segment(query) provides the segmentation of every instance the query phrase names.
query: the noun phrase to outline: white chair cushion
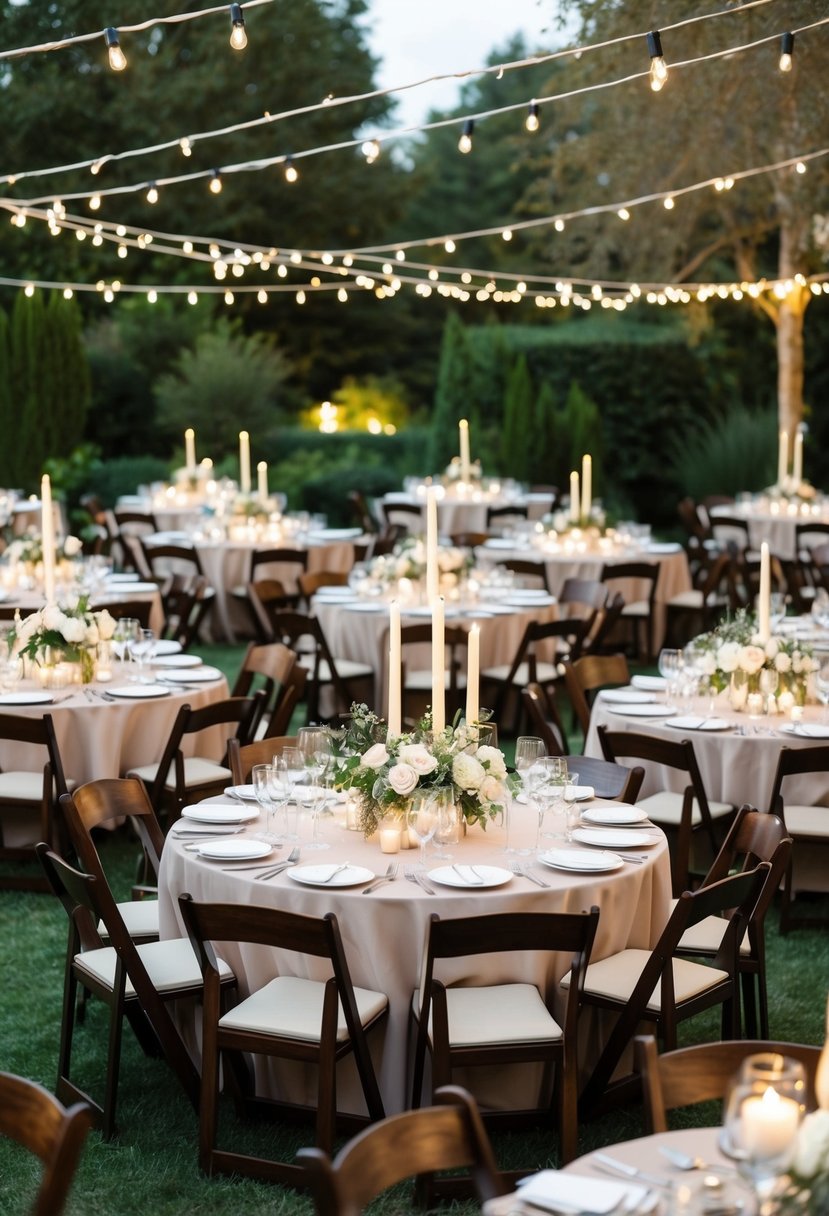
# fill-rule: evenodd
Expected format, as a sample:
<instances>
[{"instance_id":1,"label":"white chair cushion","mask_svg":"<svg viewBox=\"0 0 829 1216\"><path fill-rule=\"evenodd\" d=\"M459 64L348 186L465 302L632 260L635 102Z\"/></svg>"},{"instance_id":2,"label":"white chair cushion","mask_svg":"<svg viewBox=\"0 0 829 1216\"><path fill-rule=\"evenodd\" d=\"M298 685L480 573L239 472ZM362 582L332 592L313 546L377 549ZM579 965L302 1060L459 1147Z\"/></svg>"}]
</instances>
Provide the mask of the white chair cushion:
<instances>
[{"instance_id":1,"label":"white chair cushion","mask_svg":"<svg viewBox=\"0 0 829 1216\"><path fill-rule=\"evenodd\" d=\"M527 984L508 984L495 986L465 987L460 986L446 989L449 1044L453 1047L465 1047L561 1040L563 1032L548 1010L536 988ZM413 998L413 1007L417 1013L420 1007L420 992L416 991ZM432 1025L430 1012L429 1036L431 1040Z\"/></svg>"},{"instance_id":2,"label":"white chair cushion","mask_svg":"<svg viewBox=\"0 0 829 1216\"><path fill-rule=\"evenodd\" d=\"M649 601L637 601L625 605L622 611L622 617L648 618L651 612Z\"/></svg>"},{"instance_id":3,"label":"white chair cushion","mask_svg":"<svg viewBox=\"0 0 829 1216\"><path fill-rule=\"evenodd\" d=\"M683 802L683 794L667 791L660 791L637 801L637 808L644 810L653 822L669 826L678 827L681 821ZM709 800L709 809L713 820L733 813L734 807L730 804ZM692 807L692 827L698 827L702 821L698 803L695 798Z\"/></svg>"},{"instance_id":4,"label":"white chair cushion","mask_svg":"<svg viewBox=\"0 0 829 1216\"><path fill-rule=\"evenodd\" d=\"M684 949L701 953L715 953L719 947L728 924L728 920L718 916L712 915L689 927L680 939L679 946ZM740 945L740 954L747 957L750 953L747 931Z\"/></svg>"},{"instance_id":5,"label":"white chair cushion","mask_svg":"<svg viewBox=\"0 0 829 1216\"><path fill-rule=\"evenodd\" d=\"M159 932L159 922L158 901L150 899L137 899L116 904L128 933L133 938L154 935L158 938ZM104 923L100 921L97 926L98 933L105 940L109 937L108 931Z\"/></svg>"},{"instance_id":6,"label":"white chair cushion","mask_svg":"<svg viewBox=\"0 0 829 1216\"><path fill-rule=\"evenodd\" d=\"M40 803L43 795L43 770L35 772L31 771L14 771L0 772L0 800L8 801ZM67 787L71 789L78 785L76 781L67 778Z\"/></svg>"},{"instance_id":7,"label":"white chair cushion","mask_svg":"<svg viewBox=\"0 0 829 1216\"><path fill-rule=\"evenodd\" d=\"M196 989L201 988L203 980L198 961L188 939L172 939L164 941L141 944L136 947L154 986L160 992L189 988ZM105 947L76 955L74 960L77 967L109 988L113 989L117 956L114 947ZM220 975L223 979L232 977L232 971L223 961L219 960ZM125 995L130 998L136 994L134 988L128 976L125 986Z\"/></svg>"},{"instance_id":8,"label":"white chair cushion","mask_svg":"<svg viewBox=\"0 0 829 1216\"><path fill-rule=\"evenodd\" d=\"M819 836L829 839L829 807L792 805L786 804L784 812L787 831L794 836L799 835Z\"/></svg>"},{"instance_id":9,"label":"white chair cushion","mask_svg":"<svg viewBox=\"0 0 829 1216\"><path fill-rule=\"evenodd\" d=\"M334 656L334 660L337 672L341 679L345 680L366 677L373 677L373 670L370 665ZM321 660L319 666L319 683L328 683L332 679L330 667L326 660ZM300 655L298 663L310 672L314 670L314 657L307 655Z\"/></svg>"},{"instance_id":10,"label":"white chair cushion","mask_svg":"<svg viewBox=\"0 0 829 1216\"><path fill-rule=\"evenodd\" d=\"M703 595L701 590L697 589L691 589L678 594L670 598L667 605L669 609L674 607L679 608L703 608Z\"/></svg>"},{"instance_id":11,"label":"white chair cushion","mask_svg":"<svg viewBox=\"0 0 829 1216\"><path fill-rule=\"evenodd\" d=\"M544 662L536 662L536 681L541 684L548 684L556 680L559 674L557 667L553 664ZM509 674L511 665L502 665L489 668L481 673L482 678L497 681L504 682ZM530 682L530 675L528 662L521 663L513 680L513 685L524 687Z\"/></svg>"},{"instance_id":12,"label":"white chair cushion","mask_svg":"<svg viewBox=\"0 0 829 1216\"><path fill-rule=\"evenodd\" d=\"M585 992L627 1003L643 970L651 955L650 951L638 949L628 949L588 966L585 981ZM729 977L727 972L683 959L672 959L675 998L678 1003L698 995ZM659 1012L661 1005L661 978L647 1004L648 1011ZM562 987L569 987L570 973L561 982Z\"/></svg>"},{"instance_id":13,"label":"white chair cushion","mask_svg":"<svg viewBox=\"0 0 829 1216\"><path fill-rule=\"evenodd\" d=\"M280 976L271 981L225 1014L218 1022L222 1028L249 1031L314 1042L320 1041L325 983L300 977ZM353 991L361 1024L365 1025L388 1006L388 998L383 994L355 987ZM337 1041L348 1040L348 1031L341 1003L338 1016Z\"/></svg>"},{"instance_id":14,"label":"white chair cushion","mask_svg":"<svg viewBox=\"0 0 829 1216\"><path fill-rule=\"evenodd\" d=\"M215 762L201 757L189 757L184 760L185 785L190 788L226 780L229 784L232 780L232 771ZM149 785L155 780L159 764L151 764L130 770L127 776L139 778ZM165 784L165 789L175 790L175 767L171 766Z\"/></svg>"},{"instance_id":15,"label":"white chair cushion","mask_svg":"<svg viewBox=\"0 0 829 1216\"><path fill-rule=\"evenodd\" d=\"M405 685L407 689L422 691L430 691L432 686L432 670L421 670L407 673ZM458 673L456 682L458 688L466 688L466 678L462 673ZM446 671L444 675L444 682L446 689L450 688L450 672Z\"/></svg>"}]
</instances>

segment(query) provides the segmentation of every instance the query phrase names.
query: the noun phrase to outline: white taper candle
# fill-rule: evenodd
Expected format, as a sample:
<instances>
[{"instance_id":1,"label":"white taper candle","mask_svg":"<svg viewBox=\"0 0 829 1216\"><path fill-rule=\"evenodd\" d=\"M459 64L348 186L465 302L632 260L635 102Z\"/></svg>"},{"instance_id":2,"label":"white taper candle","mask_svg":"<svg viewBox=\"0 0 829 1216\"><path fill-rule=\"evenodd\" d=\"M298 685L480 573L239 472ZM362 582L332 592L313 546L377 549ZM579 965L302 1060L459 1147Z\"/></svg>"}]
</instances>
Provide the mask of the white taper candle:
<instances>
[{"instance_id":1,"label":"white taper candle","mask_svg":"<svg viewBox=\"0 0 829 1216\"><path fill-rule=\"evenodd\" d=\"M388 668L388 709L387 720L389 737L401 735L402 726L401 665L401 626L400 607L397 600L391 600L389 608L389 645Z\"/></svg>"},{"instance_id":2,"label":"white taper candle","mask_svg":"<svg viewBox=\"0 0 829 1216\"><path fill-rule=\"evenodd\" d=\"M430 486L427 490L426 507L426 585L427 603L431 604L439 591L438 542L437 487Z\"/></svg>"},{"instance_id":3,"label":"white taper candle","mask_svg":"<svg viewBox=\"0 0 829 1216\"><path fill-rule=\"evenodd\" d=\"M581 516L584 521L589 518L592 506L592 457L588 454L584 454L582 462L581 495Z\"/></svg>"},{"instance_id":4,"label":"white taper candle","mask_svg":"<svg viewBox=\"0 0 829 1216\"><path fill-rule=\"evenodd\" d=\"M445 727L445 659L444 598L438 595L431 604L432 614L432 725L434 734L442 732Z\"/></svg>"},{"instance_id":5,"label":"white taper candle","mask_svg":"<svg viewBox=\"0 0 829 1216\"><path fill-rule=\"evenodd\" d=\"M239 436L240 487L242 494L249 494L251 489L250 439L248 431L240 431Z\"/></svg>"},{"instance_id":6,"label":"white taper candle","mask_svg":"<svg viewBox=\"0 0 829 1216\"><path fill-rule=\"evenodd\" d=\"M480 626L475 623L470 628L468 636L466 710L465 717L468 725L477 722L480 716L479 697L480 669Z\"/></svg>"},{"instance_id":7,"label":"white taper candle","mask_svg":"<svg viewBox=\"0 0 829 1216\"><path fill-rule=\"evenodd\" d=\"M41 482L41 519L42 541L42 557L44 588L44 593L47 603L55 600L55 539L54 518L50 477L44 473Z\"/></svg>"},{"instance_id":8,"label":"white taper candle","mask_svg":"<svg viewBox=\"0 0 829 1216\"><path fill-rule=\"evenodd\" d=\"M191 428L187 428L184 434L185 442L185 465L188 470L194 470L196 467L195 442L195 431Z\"/></svg>"},{"instance_id":9,"label":"white taper candle","mask_svg":"<svg viewBox=\"0 0 829 1216\"><path fill-rule=\"evenodd\" d=\"M770 556L768 543L764 541L761 545L760 579L757 609L758 615L758 632L762 645L769 641L770 634L771 589L770 574Z\"/></svg>"}]
</instances>

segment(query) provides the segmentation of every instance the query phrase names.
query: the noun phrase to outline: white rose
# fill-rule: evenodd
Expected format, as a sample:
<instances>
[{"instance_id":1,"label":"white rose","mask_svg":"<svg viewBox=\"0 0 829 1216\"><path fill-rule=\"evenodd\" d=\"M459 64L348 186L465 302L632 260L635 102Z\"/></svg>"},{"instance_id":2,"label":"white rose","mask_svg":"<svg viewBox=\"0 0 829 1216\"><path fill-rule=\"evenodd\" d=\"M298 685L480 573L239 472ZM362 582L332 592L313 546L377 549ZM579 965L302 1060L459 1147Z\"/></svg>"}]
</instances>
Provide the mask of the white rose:
<instances>
[{"instance_id":1,"label":"white rose","mask_svg":"<svg viewBox=\"0 0 829 1216\"><path fill-rule=\"evenodd\" d=\"M87 646L96 646L99 640L99 632L97 624L93 621L86 626L84 640L84 644Z\"/></svg>"},{"instance_id":2,"label":"white rose","mask_svg":"<svg viewBox=\"0 0 829 1216\"><path fill-rule=\"evenodd\" d=\"M779 673L784 674L788 673L791 669L791 657L784 651L779 651L774 661L775 668Z\"/></svg>"},{"instance_id":3,"label":"white rose","mask_svg":"<svg viewBox=\"0 0 829 1216\"><path fill-rule=\"evenodd\" d=\"M486 776L486 771L476 758L465 753L461 753L454 758L452 766L452 773L453 781L463 790L467 792L473 792L479 789Z\"/></svg>"},{"instance_id":4,"label":"white rose","mask_svg":"<svg viewBox=\"0 0 829 1216\"><path fill-rule=\"evenodd\" d=\"M764 648L754 645L748 645L743 647L740 653L739 667L749 675L753 675L759 672L765 664L766 657Z\"/></svg>"},{"instance_id":5,"label":"white rose","mask_svg":"<svg viewBox=\"0 0 829 1216\"><path fill-rule=\"evenodd\" d=\"M503 801L505 794L505 787L502 782L492 775L486 776L479 789L478 794L481 801L486 802L495 803Z\"/></svg>"},{"instance_id":6,"label":"white rose","mask_svg":"<svg viewBox=\"0 0 829 1216\"><path fill-rule=\"evenodd\" d=\"M804 1178L811 1178L829 1168L829 1110L818 1110L806 1116L804 1120L797 1138L793 1166L795 1171Z\"/></svg>"},{"instance_id":7,"label":"white rose","mask_svg":"<svg viewBox=\"0 0 829 1216\"><path fill-rule=\"evenodd\" d=\"M776 658L779 651L779 639L775 637L771 637L765 645L765 654L768 659L773 660Z\"/></svg>"},{"instance_id":8,"label":"white rose","mask_svg":"<svg viewBox=\"0 0 829 1216\"><path fill-rule=\"evenodd\" d=\"M377 743L370 747L361 759L361 766L365 768L374 769L379 769L389 761L389 754L384 744Z\"/></svg>"},{"instance_id":9,"label":"white rose","mask_svg":"<svg viewBox=\"0 0 829 1216\"><path fill-rule=\"evenodd\" d=\"M476 758L487 770L488 775L504 781L507 774L506 766L503 754L499 749L488 745L483 745L477 749Z\"/></svg>"},{"instance_id":10,"label":"white rose","mask_svg":"<svg viewBox=\"0 0 829 1216\"><path fill-rule=\"evenodd\" d=\"M741 649L739 643L732 642L722 644L717 653L717 664L720 669L727 674L734 672L738 667Z\"/></svg>"},{"instance_id":11,"label":"white rose","mask_svg":"<svg viewBox=\"0 0 829 1216\"><path fill-rule=\"evenodd\" d=\"M712 652L705 652L699 663L701 674L708 677L712 676L715 672L717 668L716 657Z\"/></svg>"},{"instance_id":12,"label":"white rose","mask_svg":"<svg viewBox=\"0 0 829 1216\"><path fill-rule=\"evenodd\" d=\"M61 629L65 619L63 612L54 604L47 604L42 613L42 624L45 629Z\"/></svg>"},{"instance_id":13,"label":"white rose","mask_svg":"<svg viewBox=\"0 0 829 1216\"><path fill-rule=\"evenodd\" d=\"M389 784L396 793L402 796L408 795L417 787L419 778L416 769L407 763L397 763L389 770L388 777Z\"/></svg>"},{"instance_id":14,"label":"white rose","mask_svg":"<svg viewBox=\"0 0 829 1216\"><path fill-rule=\"evenodd\" d=\"M426 775L434 771L438 763L435 757L421 744L409 744L399 747L398 758L399 762L410 765L420 775Z\"/></svg>"},{"instance_id":15,"label":"white rose","mask_svg":"<svg viewBox=\"0 0 829 1216\"><path fill-rule=\"evenodd\" d=\"M84 642L86 637L86 627L84 622L78 618L66 617L65 622L61 630L62 634L67 643L74 644L80 644Z\"/></svg>"},{"instance_id":16,"label":"white rose","mask_svg":"<svg viewBox=\"0 0 829 1216\"><path fill-rule=\"evenodd\" d=\"M72 558L78 555L82 549L82 542L79 538L70 535L65 539L63 547L64 555L68 558Z\"/></svg>"},{"instance_id":17,"label":"white rose","mask_svg":"<svg viewBox=\"0 0 829 1216\"><path fill-rule=\"evenodd\" d=\"M97 623L100 639L104 641L110 640L114 634L116 622L106 609L104 609L97 613Z\"/></svg>"}]
</instances>

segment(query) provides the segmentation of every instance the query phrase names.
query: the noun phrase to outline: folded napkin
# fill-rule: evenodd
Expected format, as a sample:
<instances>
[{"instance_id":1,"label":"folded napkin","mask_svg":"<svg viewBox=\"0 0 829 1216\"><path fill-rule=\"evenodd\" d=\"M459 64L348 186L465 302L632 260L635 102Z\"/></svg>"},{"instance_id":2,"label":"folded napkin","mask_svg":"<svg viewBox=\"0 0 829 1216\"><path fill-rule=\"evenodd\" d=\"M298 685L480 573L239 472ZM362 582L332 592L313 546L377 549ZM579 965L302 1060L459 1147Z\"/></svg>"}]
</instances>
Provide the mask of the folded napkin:
<instances>
[{"instance_id":1,"label":"folded napkin","mask_svg":"<svg viewBox=\"0 0 829 1216\"><path fill-rule=\"evenodd\" d=\"M643 1202L647 1192L645 1187L623 1181L606 1180L553 1170L543 1170L518 1184L521 1199L538 1207L557 1213L572 1213L581 1216L604 1216L623 1204L626 1211L636 1211Z\"/></svg>"},{"instance_id":2,"label":"folded napkin","mask_svg":"<svg viewBox=\"0 0 829 1216\"><path fill-rule=\"evenodd\" d=\"M455 864L451 868L461 880L469 885L481 885L485 882L481 875L474 866L470 865Z\"/></svg>"}]
</instances>

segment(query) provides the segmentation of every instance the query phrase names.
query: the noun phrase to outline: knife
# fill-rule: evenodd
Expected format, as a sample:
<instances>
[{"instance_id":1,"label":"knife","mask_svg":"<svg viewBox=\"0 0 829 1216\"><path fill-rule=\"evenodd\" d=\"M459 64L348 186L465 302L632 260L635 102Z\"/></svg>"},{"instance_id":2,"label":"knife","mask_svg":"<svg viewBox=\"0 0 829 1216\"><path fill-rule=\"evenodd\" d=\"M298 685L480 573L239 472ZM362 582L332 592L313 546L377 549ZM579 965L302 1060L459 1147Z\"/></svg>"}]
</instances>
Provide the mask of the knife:
<instances>
[{"instance_id":1,"label":"knife","mask_svg":"<svg viewBox=\"0 0 829 1216\"><path fill-rule=\"evenodd\" d=\"M594 1163L605 1167L606 1169L629 1178L634 1178L647 1182L652 1185L670 1189L673 1184L669 1179L651 1174L638 1168L597 1151L592 1154L590 1160Z\"/></svg>"}]
</instances>

